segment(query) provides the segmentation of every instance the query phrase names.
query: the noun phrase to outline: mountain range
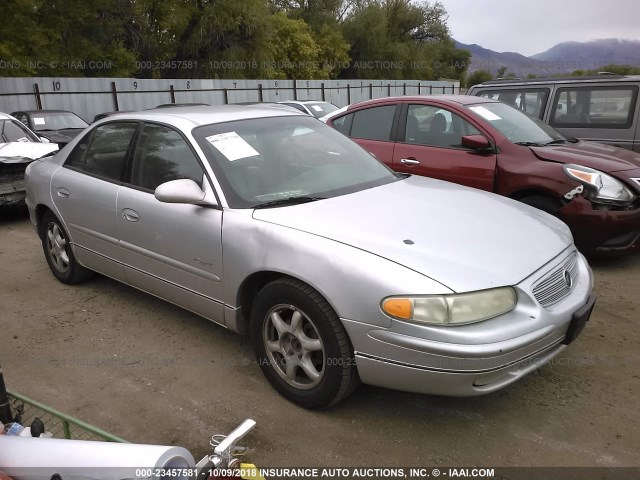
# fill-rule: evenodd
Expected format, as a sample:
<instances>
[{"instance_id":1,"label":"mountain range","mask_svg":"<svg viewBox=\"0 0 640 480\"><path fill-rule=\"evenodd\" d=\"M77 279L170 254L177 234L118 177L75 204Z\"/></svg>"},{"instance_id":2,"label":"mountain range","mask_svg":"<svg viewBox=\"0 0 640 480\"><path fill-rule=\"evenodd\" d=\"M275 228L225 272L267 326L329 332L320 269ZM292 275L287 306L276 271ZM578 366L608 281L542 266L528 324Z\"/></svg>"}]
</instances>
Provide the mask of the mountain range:
<instances>
[{"instance_id":1,"label":"mountain range","mask_svg":"<svg viewBox=\"0 0 640 480\"><path fill-rule=\"evenodd\" d=\"M512 73L519 77L523 77L530 73L538 76L568 73L578 70L598 69L609 64L631 65L640 67L640 40L606 39L599 39L586 42L566 42L558 44L544 52L531 56L527 56L514 52L498 52L484 48L476 44L467 45L456 41L456 47L468 50L473 54L468 71L487 70L495 74L501 66L507 67L506 73Z\"/></svg>"}]
</instances>

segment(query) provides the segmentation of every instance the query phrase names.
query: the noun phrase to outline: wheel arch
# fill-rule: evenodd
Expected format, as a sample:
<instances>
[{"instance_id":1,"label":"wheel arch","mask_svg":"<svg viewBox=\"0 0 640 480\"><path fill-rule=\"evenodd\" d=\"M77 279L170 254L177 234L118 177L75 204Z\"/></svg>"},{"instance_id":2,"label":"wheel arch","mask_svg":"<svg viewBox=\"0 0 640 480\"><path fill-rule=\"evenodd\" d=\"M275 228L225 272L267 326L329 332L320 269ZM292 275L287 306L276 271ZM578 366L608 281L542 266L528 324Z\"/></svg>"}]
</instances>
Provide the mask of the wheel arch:
<instances>
[{"instance_id":1,"label":"wheel arch","mask_svg":"<svg viewBox=\"0 0 640 480\"><path fill-rule=\"evenodd\" d=\"M248 332L248 330L252 307L256 296L261 289L268 284L280 278L286 278L296 280L314 289L326 300L336 313L339 312L331 300L323 291L308 281L300 277L283 272L274 270L262 270L251 273L243 280L238 288L236 295L236 306L239 308L236 321L237 328L240 333Z\"/></svg>"},{"instance_id":2,"label":"wheel arch","mask_svg":"<svg viewBox=\"0 0 640 480\"><path fill-rule=\"evenodd\" d=\"M521 201L528 197L542 197L550 199L557 202L563 206L566 202L563 198L558 196L557 192L543 187L534 187L532 188L528 188L515 191L508 195L508 197L514 200Z\"/></svg>"}]
</instances>

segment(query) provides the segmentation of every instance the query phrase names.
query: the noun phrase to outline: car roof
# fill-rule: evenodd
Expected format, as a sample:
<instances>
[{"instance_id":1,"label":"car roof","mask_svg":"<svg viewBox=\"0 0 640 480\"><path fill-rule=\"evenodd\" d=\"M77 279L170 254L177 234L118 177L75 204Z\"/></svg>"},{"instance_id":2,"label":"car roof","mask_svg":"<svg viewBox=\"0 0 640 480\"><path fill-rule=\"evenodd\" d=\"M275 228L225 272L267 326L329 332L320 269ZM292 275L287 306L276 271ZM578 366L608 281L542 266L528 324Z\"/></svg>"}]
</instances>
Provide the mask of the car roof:
<instances>
[{"instance_id":1,"label":"car roof","mask_svg":"<svg viewBox=\"0 0 640 480\"><path fill-rule=\"evenodd\" d=\"M400 101L405 102L419 102L427 100L432 100L443 104L454 105L465 105L483 103L496 103L496 101L491 99L487 99L480 97L464 95L416 95L414 96L406 96L386 97L374 99L352 104L348 107L347 111L357 107L388 103L392 103Z\"/></svg>"},{"instance_id":2,"label":"car roof","mask_svg":"<svg viewBox=\"0 0 640 480\"><path fill-rule=\"evenodd\" d=\"M332 103L324 100L307 100L303 101L297 100L284 100L286 101L281 101L277 103L292 103L304 105L305 104L310 104L327 103L329 104Z\"/></svg>"},{"instance_id":3,"label":"car roof","mask_svg":"<svg viewBox=\"0 0 640 480\"><path fill-rule=\"evenodd\" d=\"M246 119L287 116L293 115L306 117L304 113L287 109L253 105L249 106L229 105L221 105L217 106L201 106L179 107L167 109L155 109L133 112L125 112L106 117L103 121L113 121L116 116L118 120L142 120L162 122L177 125L186 121L196 126Z\"/></svg>"},{"instance_id":4,"label":"car roof","mask_svg":"<svg viewBox=\"0 0 640 480\"><path fill-rule=\"evenodd\" d=\"M42 109L40 110L17 110L13 113L20 113L33 114L54 113L71 113L75 115L75 113L67 110L49 109Z\"/></svg>"},{"instance_id":5,"label":"car roof","mask_svg":"<svg viewBox=\"0 0 640 480\"><path fill-rule=\"evenodd\" d=\"M604 72L597 75L584 76L554 77L537 77L528 79L512 78L499 79L487 81L473 87L486 86L515 85L533 85L541 83L575 83L588 82L635 81L640 81L640 75L629 75L629 76L607 73Z\"/></svg>"}]
</instances>

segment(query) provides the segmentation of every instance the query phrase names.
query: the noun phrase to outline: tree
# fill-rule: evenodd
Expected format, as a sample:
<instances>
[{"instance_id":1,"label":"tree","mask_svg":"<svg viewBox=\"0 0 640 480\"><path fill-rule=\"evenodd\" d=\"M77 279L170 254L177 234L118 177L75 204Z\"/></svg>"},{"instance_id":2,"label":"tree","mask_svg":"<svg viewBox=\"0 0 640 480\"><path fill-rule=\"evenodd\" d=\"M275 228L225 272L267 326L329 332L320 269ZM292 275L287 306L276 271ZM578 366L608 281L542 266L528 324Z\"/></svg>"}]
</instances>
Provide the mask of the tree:
<instances>
[{"instance_id":1,"label":"tree","mask_svg":"<svg viewBox=\"0 0 640 480\"><path fill-rule=\"evenodd\" d=\"M470 88L473 86L493 79L493 75L489 71L485 70L477 70L472 73L468 76L466 83L466 88Z\"/></svg>"},{"instance_id":2,"label":"tree","mask_svg":"<svg viewBox=\"0 0 640 480\"><path fill-rule=\"evenodd\" d=\"M351 66L340 74L345 78L380 78L401 79L412 78L425 79L445 77L458 78L466 71L470 54L456 49L450 38L446 20L446 9L438 2L432 5L425 1L413 2L406 0L362 0L354 4L343 24L344 37L350 45Z\"/></svg>"}]
</instances>

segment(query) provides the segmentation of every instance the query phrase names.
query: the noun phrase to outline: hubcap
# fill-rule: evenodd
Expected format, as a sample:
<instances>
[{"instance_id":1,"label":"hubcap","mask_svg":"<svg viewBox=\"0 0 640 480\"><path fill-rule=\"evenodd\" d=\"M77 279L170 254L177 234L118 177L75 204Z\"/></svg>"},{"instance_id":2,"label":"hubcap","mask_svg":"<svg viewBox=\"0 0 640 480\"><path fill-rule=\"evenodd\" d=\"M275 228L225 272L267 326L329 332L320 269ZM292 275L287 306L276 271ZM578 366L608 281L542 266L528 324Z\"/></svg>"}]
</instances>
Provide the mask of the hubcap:
<instances>
[{"instance_id":1,"label":"hubcap","mask_svg":"<svg viewBox=\"0 0 640 480\"><path fill-rule=\"evenodd\" d=\"M62 231L58 225L54 223L50 223L47 228L46 235L46 240L48 253L51 260L56 269L61 273L65 273L69 268L69 257L67 251L67 247L68 243Z\"/></svg>"},{"instance_id":2,"label":"hubcap","mask_svg":"<svg viewBox=\"0 0 640 480\"><path fill-rule=\"evenodd\" d=\"M270 364L280 376L290 385L298 389L308 390L318 385L324 376L326 358L323 344L316 326L304 312L291 305L277 305L268 312L263 323L263 340Z\"/></svg>"}]
</instances>

